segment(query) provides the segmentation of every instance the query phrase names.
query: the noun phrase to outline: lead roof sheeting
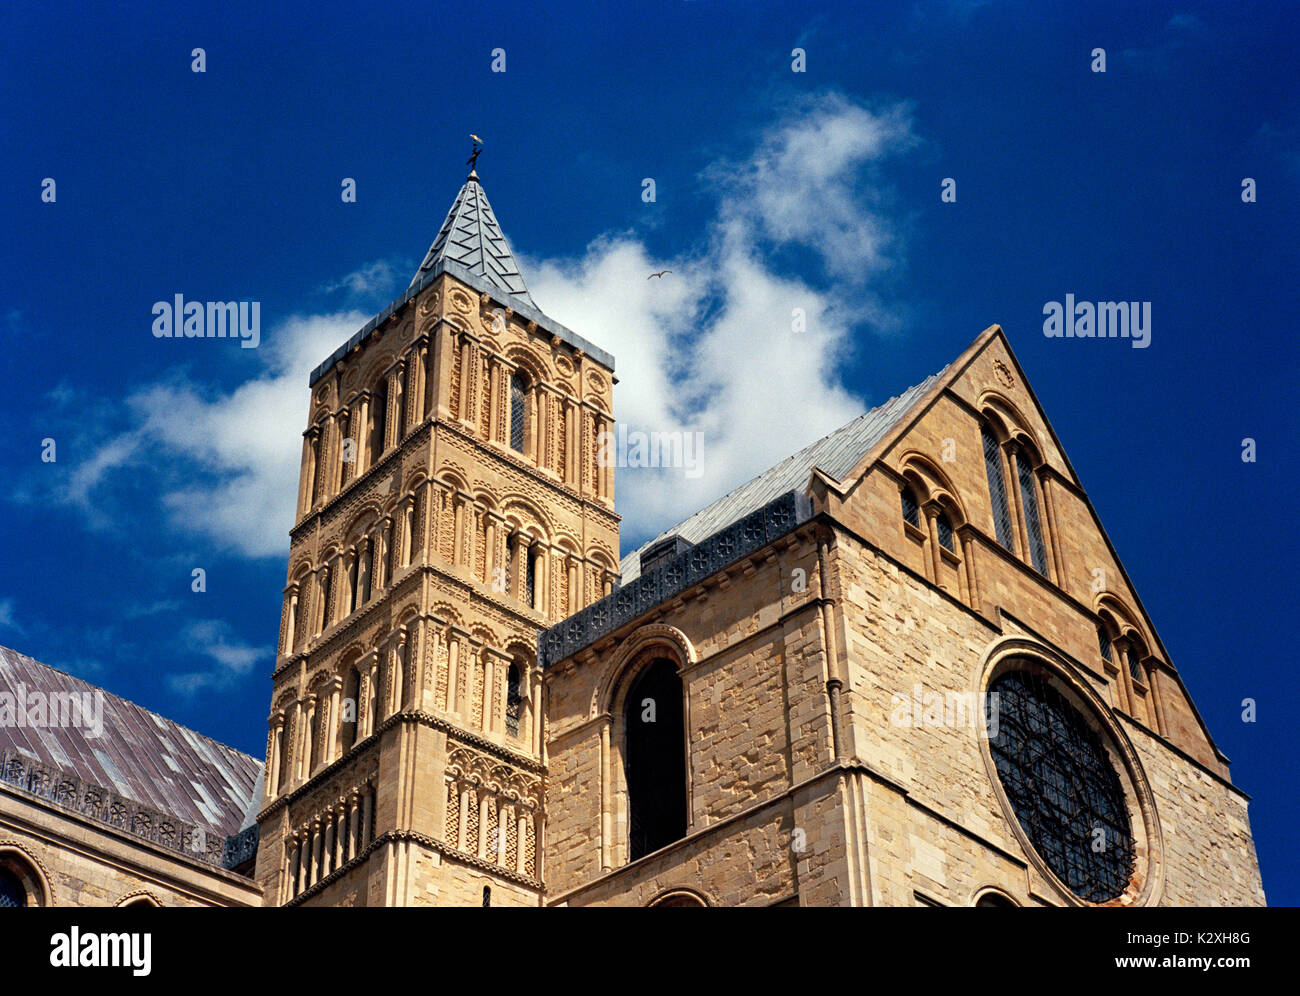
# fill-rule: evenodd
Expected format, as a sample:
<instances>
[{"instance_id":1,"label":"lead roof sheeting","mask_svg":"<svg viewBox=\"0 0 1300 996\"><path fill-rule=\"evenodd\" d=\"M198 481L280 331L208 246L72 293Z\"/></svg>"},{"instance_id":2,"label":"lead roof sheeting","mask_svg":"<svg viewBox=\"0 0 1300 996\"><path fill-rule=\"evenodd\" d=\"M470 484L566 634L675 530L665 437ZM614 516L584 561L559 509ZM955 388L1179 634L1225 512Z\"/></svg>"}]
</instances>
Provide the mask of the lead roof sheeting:
<instances>
[{"instance_id":1,"label":"lead roof sheeting","mask_svg":"<svg viewBox=\"0 0 1300 996\"><path fill-rule=\"evenodd\" d=\"M46 666L11 649L0 646L0 691L15 693L20 683L30 692L102 693L104 735L98 739L82 728L0 726L0 750L15 748L67 773L109 789L141 805L228 835L238 831L251 801L262 763L254 758L75 677Z\"/></svg>"},{"instance_id":2,"label":"lead roof sheeting","mask_svg":"<svg viewBox=\"0 0 1300 996\"><path fill-rule=\"evenodd\" d=\"M865 456L929 389L947 367L899 395L859 416L833 432L783 460L754 478L657 536L622 558L620 565L622 583L627 584L640 576L640 553L674 533L694 545L785 493L792 491L803 491L813 468L818 467L836 479L842 478Z\"/></svg>"}]
</instances>

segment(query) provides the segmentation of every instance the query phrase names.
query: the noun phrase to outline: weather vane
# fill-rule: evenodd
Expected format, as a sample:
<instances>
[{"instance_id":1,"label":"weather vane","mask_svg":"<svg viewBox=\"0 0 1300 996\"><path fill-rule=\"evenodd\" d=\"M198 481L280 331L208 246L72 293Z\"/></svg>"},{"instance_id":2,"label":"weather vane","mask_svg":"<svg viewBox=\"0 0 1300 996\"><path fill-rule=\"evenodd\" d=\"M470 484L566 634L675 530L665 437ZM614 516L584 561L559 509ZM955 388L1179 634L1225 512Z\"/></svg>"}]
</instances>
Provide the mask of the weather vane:
<instances>
[{"instance_id":1,"label":"weather vane","mask_svg":"<svg viewBox=\"0 0 1300 996\"><path fill-rule=\"evenodd\" d=\"M471 133L469 137L471 137L473 144L472 152L467 162L472 171L476 169L477 160L482 150L482 141L478 136Z\"/></svg>"}]
</instances>

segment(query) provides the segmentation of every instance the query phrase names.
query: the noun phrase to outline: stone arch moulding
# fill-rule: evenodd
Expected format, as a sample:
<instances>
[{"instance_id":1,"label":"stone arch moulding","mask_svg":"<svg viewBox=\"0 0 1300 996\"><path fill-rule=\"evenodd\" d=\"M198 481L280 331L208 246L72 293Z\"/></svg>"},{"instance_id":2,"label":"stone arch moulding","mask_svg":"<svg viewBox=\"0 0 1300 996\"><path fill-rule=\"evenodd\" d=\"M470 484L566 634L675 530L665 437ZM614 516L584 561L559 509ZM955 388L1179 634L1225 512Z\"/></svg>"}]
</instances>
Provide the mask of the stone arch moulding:
<instances>
[{"instance_id":1,"label":"stone arch moulding","mask_svg":"<svg viewBox=\"0 0 1300 996\"><path fill-rule=\"evenodd\" d=\"M989 883L985 883L978 886L971 891L967 905L972 907L976 906L984 899L988 897L995 897L1004 901L1008 904L1018 907L1023 907L1027 905L1003 886Z\"/></svg>"},{"instance_id":2,"label":"stone arch moulding","mask_svg":"<svg viewBox=\"0 0 1300 996\"><path fill-rule=\"evenodd\" d=\"M1039 641L1022 636L1012 636L993 642L976 666L972 684L982 703L989 685L1018 658L1031 660L1042 667L1080 713L1100 730L1128 799L1130 822L1134 830L1136 888L1118 906L1157 906L1163 893L1165 870L1163 836L1153 791L1132 742L1114 718L1114 712L1091 685L1089 676L1082 674L1069 660ZM1076 897L1047 864L1027 836L1005 792L989 746L986 709L980 707L974 735L994 794L1005 819L1033 869L1066 904L1073 906L1096 905Z\"/></svg>"},{"instance_id":3,"label":"stone arch moulding","mask_svg":"<svg viewBox=\"0 0 1300 996\"><path fill-rule=\"evenodd\" d=\"M29 893L29 901L35 900L34 905L42 907L51 907L55 905L55 894L47 871L40 859L23 843L15 839L0 839L0 864L5 864L8 857L14 864L21 866L14 869Z\"/></svg>"},{"instance_id":4,"label":"stone arch moulding","mask_svg":"<svg viewBox=\"0 0 1300 996\"><path fill-rule=\"evenodd\" d=\"M120 907L130 905L145 905L159 907L164 905L155 893L142 889L123 894L113 906Z\"/></svg>"},{"instance_id":5,"label":"stone arch moulding","mask_svg":"<svg viewBox=\"0 0 1300 996\"><path fill-rule=\"evenodd\" d=\"M679 887L674 887L662 891L646 904L647 907L676 907L697 906L705 908L713 907L715 903L711 901L708 896L694 889Z\"/></svg>"},{"instance_id":6,"label":"stone arch moulding","mask_svg":"<svg viewBox=\"0 0 1300 996\"><path fill-rule=\"evenodd\" d=\"M682 662L678 670L684 670L697 662L697 654L689 638L680 630L675 627L660 623L649 623L638 628L625 639L607 666L594 692L590 713L592 719L605 711L612 712L615 707L614 698L630 663L645 650L657 645L667 648L672 655Z\"/></svg>"},{"instance_id":7,"label":"stone arch moulding","mask_svg":"<svg viewBox=\"0 0 1300 996\"><path fill-rule=\"evenodd\" d=\"M957 515L959 520L953 524L955 529L969 521L965 505L948 476L928 457L918 451L910 450L900 460L900 475L915 491L919 483L921 490L916 493L920 502L935 500Z\"/></svg>"}]
</instances>

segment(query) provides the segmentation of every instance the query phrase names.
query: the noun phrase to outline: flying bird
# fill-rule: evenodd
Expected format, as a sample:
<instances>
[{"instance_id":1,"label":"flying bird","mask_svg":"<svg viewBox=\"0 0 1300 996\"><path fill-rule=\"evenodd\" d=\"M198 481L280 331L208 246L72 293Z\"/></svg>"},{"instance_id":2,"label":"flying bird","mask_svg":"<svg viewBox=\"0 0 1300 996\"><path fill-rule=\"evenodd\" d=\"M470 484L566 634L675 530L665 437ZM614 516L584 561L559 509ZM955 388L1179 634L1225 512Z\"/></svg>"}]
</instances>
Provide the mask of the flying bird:
<instances>
[{"instance_id":1,"label":"flying bird","mask_svg":"<svg viewBox=\"0 0 1300 996\"><path fill-rule=\"evenodd\" d=\"M647 280L654 278L661 278L665 274L671 273L673 271L665 269L651 274L647 277Z\"/></svg>"},{"instance_id":2,"label":"flying bird","mask_svg":"<svg viewBox=\"0 0 1300 996\"><path fill-rule=\"evenodd\" d=\"M483 140L476 135L471 132L470 136L473 142L479 144L483 144Z\"/></svg>"}]
</instances>

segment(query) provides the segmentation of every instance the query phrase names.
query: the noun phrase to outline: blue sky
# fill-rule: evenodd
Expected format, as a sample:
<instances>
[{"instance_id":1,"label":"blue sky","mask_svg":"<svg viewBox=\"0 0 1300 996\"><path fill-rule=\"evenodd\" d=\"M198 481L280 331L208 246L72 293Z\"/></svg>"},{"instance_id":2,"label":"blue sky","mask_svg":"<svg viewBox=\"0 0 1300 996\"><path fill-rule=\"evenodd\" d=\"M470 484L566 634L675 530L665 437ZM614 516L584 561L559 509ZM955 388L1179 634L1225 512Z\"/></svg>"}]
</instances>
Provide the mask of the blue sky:
<instances>
[{"instance_id":1,"label":"blue sky","mask_svg":"<svg viewBox=\"0 0 1300 996\"><path fill-rule=\"evenodd\" d=\"M1044 3L750 4L745 3L356 5L49 5L0 14L0 154L5 258L0 277L6 401L1 407L0 641L261 756L309 369L407 285L463 179L470 131L486 139L479 173L541 308L619 358L618 414L633 425L704 430L706 474L692 482L625 472L618 485L625 551L780 457L945 365L991 322L1002 324L1188 688L1246 792L1269 901L1300 903L1300 878L1286 834L1297 820L1293 567L1298 549L1284 504L1296 477L1295 298L1300 158L1295 16L1279 4L1091 4L1067 13ZM179 292L193 300L259 300L263 344L153 339L151 306ZM1045 338L1042 307L1065 297L1152 302L1151 344ZM797 342L788 330L791 300L811 317ZM957 202L940 203L943 178L956 179ZM357 180L357 203L341 201L342 178ZM1258 722L1241 722L1246 697L1258 700ZM1241 461L1243 438L1256 439L1258 461ZM206 49L206 73L191 72L193 48ZM1242 203L1244 177L1257 181L1257 202ZM206 570L206 592L190 591L193 568ZM1106 49L1106 73L1089 70L1096 47ZM506 72L491 72L492 49L505 49ZM56 462L40 461L44 438L56 440ZM793 48L806 51L806 73L791 71ZM675 279L646 284L643 274L664 267ZM56 202L41 202L44 178L56 180Z\"/></svg>"}]
</instances>

